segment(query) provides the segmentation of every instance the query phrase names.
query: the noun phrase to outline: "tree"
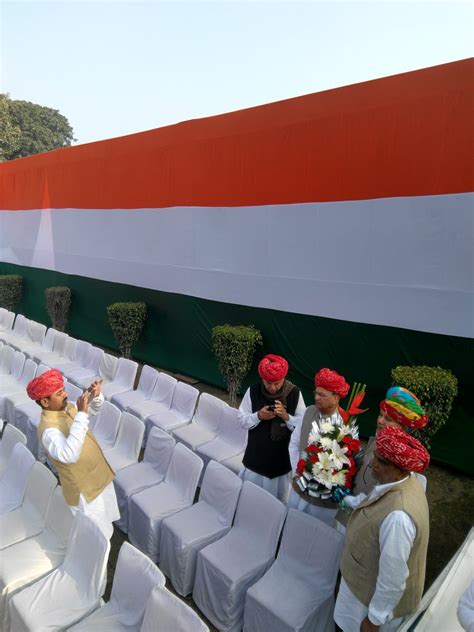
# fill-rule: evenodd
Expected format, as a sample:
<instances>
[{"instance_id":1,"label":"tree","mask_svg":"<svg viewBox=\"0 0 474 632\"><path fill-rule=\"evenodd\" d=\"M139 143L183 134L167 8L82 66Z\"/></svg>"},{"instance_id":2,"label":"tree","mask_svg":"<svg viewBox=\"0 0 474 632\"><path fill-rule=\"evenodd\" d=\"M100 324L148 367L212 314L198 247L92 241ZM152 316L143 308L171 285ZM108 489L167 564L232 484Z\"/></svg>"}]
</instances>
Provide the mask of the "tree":
<instances>
[{"instance_id":1,"label":"tree","mask_svg":"<svg viewBox=\"0 0 474 632\"><path fill-rule=\"evenodd\" d=\"M0 94L0 162L7 160L9 160L12 154L20 148L20 138L21 132L20 128L12 123L10 109L10 102L8 95L4 94Z\"/></svg>"},{"instance_id":2,"label":"tree","mask_svg":"<svg viewBox=\"0 0 474 632\"><path fill-rule=\"evenodd\" d=\"M6 95L1 95L0 103L2 104L5 120L10 131L5 141L5 148L2 154L2 160L10 160L63 147L70 146L74 140L72 128L67 118L54 109L25 101L12 100ZM0 138L0 144L4 134L2 130ZM13 133L14 138L12 143L11 137Z\"/></svg>"}]
</instances>

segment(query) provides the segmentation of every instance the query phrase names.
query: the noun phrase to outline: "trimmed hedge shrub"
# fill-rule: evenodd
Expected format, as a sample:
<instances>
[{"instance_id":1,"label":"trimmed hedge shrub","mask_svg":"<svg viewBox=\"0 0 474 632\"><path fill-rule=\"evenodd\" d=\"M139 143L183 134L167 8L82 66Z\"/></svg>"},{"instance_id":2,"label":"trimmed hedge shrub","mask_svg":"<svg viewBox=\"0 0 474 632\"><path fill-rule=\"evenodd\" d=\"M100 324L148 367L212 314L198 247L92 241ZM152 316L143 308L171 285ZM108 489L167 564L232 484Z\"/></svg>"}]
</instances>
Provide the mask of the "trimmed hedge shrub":
<instances>
[{"instance_id":1,"label":"trimmed hedge shrub","mask_svg":"<svg viewBox=\"0 0 474 632\"><path fill-rule=\"evenodd\" d=\"M123 357L130 359L132 347L136 342L141 334L146 317L146 304L142 302L121 302L112 304L107 307L107 312L110 325Z\"/></svg>"},{"instance_id":2,"label":"trimmed hedge shrub","mask_svg":"<svg viewBox=\"0 0 474 632\"><path fill-rule=\"evenodd\" d=\"M262 337L260 331L251 326L234 326L226 324L215 326L212 330L212 340L213 350L217 360L219 368L227 385L229 394L229 402L232 406L236 404L238 391L243 380L250 370L256 348L262 345Z\"/></svg>"},{"instance_id":3,"label":"trimmed hedge shrub","mask_svg":"<svg viewBox=\"0 0 474 632\"><path fill-rule=\"evenodd\" d=\"M412 433L428 447L430 446L430 440L445 424L449 418L454 398L458 391L458 381L454 374L449 370L438 367L420 366L398 366L391 370L392 385L405 387L417 396L422 406L429 415L428 426Z\"/></svg>"},{"instance_id":4,"label":"trimmed hedge shrub","mask_svg":"<svg viewBox=\"0 0 474 632\"><path fill-rule=\"evenodd\" d=\"M54 286L45 289L46 305L48 313L52 323L53 328L60 332L64 332L68 321L71 302L72 293L70 288L65 286Z\"/></svg>"},{"instance_id":5,"label":"trimmed hedge shrub","mask_svg":"<svg viewBox=\"0 0 474 632\"><path fill-rule=\"evenodd\" d=\"M23 289L23 277L19 275L0 275L0 306L10 311L14 311L16 304L21 301Z\"/></svg>"}]
</instances>

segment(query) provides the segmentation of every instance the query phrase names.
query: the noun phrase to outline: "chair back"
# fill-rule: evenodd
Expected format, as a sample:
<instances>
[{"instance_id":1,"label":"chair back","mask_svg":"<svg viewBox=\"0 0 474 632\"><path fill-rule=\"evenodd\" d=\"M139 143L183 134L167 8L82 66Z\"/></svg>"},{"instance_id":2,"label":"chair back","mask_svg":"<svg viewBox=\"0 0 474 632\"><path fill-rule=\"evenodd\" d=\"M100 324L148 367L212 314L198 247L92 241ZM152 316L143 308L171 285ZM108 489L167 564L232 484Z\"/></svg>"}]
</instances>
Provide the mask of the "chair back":
<instances>
[{"instance_id":1,"label":"chair back","mask_svg":"<svg viewBox=\"0 0 474 632\"><path fill-rule=\"evenodd\" d=\"M19 380L19 384L26 387L27 384L34 378L37 373L37 366L35 362L31 359L27 359L24 364L22 372Z\"/></svg>"},{"instance_id":2,"label":"chair back","mask_svg":"<svg viewBox=\"0 0 474 632\"><path fill-rule=\"evenodd\" d=\"M76 350L78 342L75 338L68 337L65 344L64 349L62 356L73 362L76 356Z\"/></svg>"},{"instance_id":3,"label":"chair back","mask_svg":"<svg viewBox=\"0 0 474 632\"><path fill-rule=\"evenodd\" d=\"M74 521L70 534L66 555L60 570L74 579L80 591L87 600L93 601L100 598L102 584L105 577L108 556L110 549L110 542L96 523L81 512L77 512L74 517Z\"/></svg>"},{"instance_id":4,"label":"chair back","mask_svg":"<svg viewBox=\"0 0 474 632\"><path fill-rule=\"evenodd\" d=\"M99 376L107 382L111 382L114 377L116 370L118 361L117 357L107 353L104 353L101 360L99 368Z\"/></svg>"},{"instance_id":5,"label":"chair back","mask_svg":"<svg viewBox=\"0 0 474 632\"><path fill-rule=\"evenodd\" d=\"M14 351L13 358L10 369L10 374L15 380L19 380L25 363L25 355L19 351Z\"/></svg>"},{"instance_id":6,"label":"chair back","mask_svg":"<svg viewBox=\"0 0 474 632\"><path fill-rule=\"evenodd\" d=\"M238 528L244 531L248 537L260 551L263 555L274 555L286 513L286 507L276 498L266 491L250 482L244 481L238 503L233 528Z\"/></svg>"},{"instance_id":7,"label":"chair back","mask_svg":"<svg viewBox=\"0 0 474 632\"><path fill-rule=\"evenodd\" d=\"M3 309L4 309L2 322L1 326L4 331L7 331L12 330L13 324L15 317L15 313L2 308Z\"/></svg>"},{"instance_id":8,"label":"chair back","mask_svg":"<svg viewBox=\"0 0 474 632\"><path fill-rule=\"evenodd\" d=\"M46 333L42 343L41 346L41 350L47 352L51 352L53 349L54 341L57 333L55 329L53 328L49 328Z\"/></svg>"},{"instance_id":9,"label":"chair back","mask_svg":"<svg viewBox=\"0 0 474 632\"><path fill-rule=\"evenodd\" d=\"M28 505L33 508L35 513L43 518L45 523L49 505L54 491L58 485L57 480L53 473L44 465L37 460L33 465L30 471L25 491L24 505Z\"/></svg>"},{"instance_id":10,"label":"chair back","mask_svg":"<svg viewBox=\"0 0 474 632\"><path fill-rule=\"evenodd\" d=\"M15 322L13 327L13 331L17 337L23 337L27 334L28 320L24 315L18 314L15 319Z\"/></svg>"},{"instance_id":11,"label":"chair back","mask_svg":"<svg viewBox=\"0 0 474 632\"><path fill-rule=\"evenodd\" d=\"M174 438L168 433L157 427L153 427L149 433L145 450L143 460L153 466L156 471L164 477L166 474L176 442Z\"/></svg>"},{"instance_id":12,"label":"chair back","mask_svg":"<svg viewBox=\"0 0 474 632\"><path fill-rule=\"evenodd\" d=\"M176 387L177 381L176 379L161 371L158 376L150 398L150 399L160 403L169 408L171 405L173 394Z\"/></svg>"},{"instance_id":13,"label":"chair back","mask_svg":"<svg viewBox=\"0 0 474 632\"><path fill-rule=\"evenodd\" d=\"M4 374L10 373L12 363L15 352L13 348L6 344L5 344L1 350L0 365L0 372Z\"/></svg>"},{"instance_id":14,"label":"chair back","mask_svg":"<svg viewBox=\"0 0 474 632\"><path fill-rule=\"evenodd\" d=\"M86 367L89 359L89 355L91 351L92 345L88 342L82 340L78 340L76 347L76 352L74 362L82 367Z\"/></svg>"},{"instance_id":15,"label":"chair back","mask_svg":"<svg viewBox=\"0 0 474 632\"><path fill-rule=\"evenodd\" d=\"M96 419L93 432L94 436L103 448L105 447L109 448L114 446L116 442L120 423L121 411L113 404L107 401L104 401Z\"/></svg>"},{"instance_id":16,"label":"chair back","mask_svg":"<svg viewBox=\"0 0 474 632\"><path fill-rule=\"evenodd\" d=\"M104 354L103 350L97 347L91 347L86 366L84 367L91 370L98 374L101 361Z\"/></svg>"},{"instance_id":17,"label":"chair back","mask_svg":"<svg viewBox=\"0 0 474 632\"><path fill-rule=\"evenodd\" d=\"M65 550L69 539L74 517L74 515L71 511L64 498L61 487L57 486L53 492L47 514L45 528L54 534L56 541L56 545L60 548Z\"/></svg>"},{"instance_id":18,"label":"chair back","mask_svg":"<svg viewBox=\"0 0 474 632\"><path fill-rule=\"evenodd\" d=\"M12 424L8 422L5 426L3 431L0 443L0 453L2 460L7 460L10 456L14 447L18 442L26 446L26 435L22 432Z\"/></svg>"},{"instance_id":19,"label":"chair back","mask_svg":"<svg viewBox=\"0 0 474 632\"><path fill-rule=\"evenodd\" d=\"M141 392L146 399L150 397L157 380L158 376L158 371L155 369L147 365L144 365L141 373L138 385L137 390Z\"/></svg>"},{"instance_id":20,"label":"chair back","mask_svg":"<svg viewBox=\"0 0 474 632\"><path fill-rule=\"evenodd\" d=\"M135 416L126 412L122 412L120 418L119 429L116 442L114 448L117 448L122 454L126 454L131 461L137 462L142 444L145 427L142 421Z\"/></svg>"},{"instance_id":21,"label":"chair back","mask_svg":"<svg viewBox=\"0 0 474 632\"><path fill-rule=\"evenodd\" d=\"M148 599L155 586L165 586L165 577L158 567L145 555L136 548L127 542L124 542L121 547L116 565L111 594L110 601L120 613L120 623L129 629L138 630L142 624Z\"/></svg>"},{"instance_id":22,"label":"chair back","mask_svg":"<svg viewBox=\"0 0 474 632\"><path fill-rule=\"evenodd\" d=\"M53 348L53 352L60 356L64 356L64 352L67 341L69 337L67 333L61 332L57 332L56 330L56 334L54 339Z\"/></svg>"},{"instance_id":23,"label":"chair back","mask_svg":"<svg viewBox=\"0 0 474 632\"><path fill-rule=\"evenodd\" d=\"M201 458L181 443L177 443L174 448L166 474L165 482L171 484L175 489L179 490L182 500L187 501L192 504L203 466L203 462Z\"/></svg>"},{"instance_id":24,"label":"chair back","mask_svg":"<svg viewBox=\"0 0 474 632\"><path fill-rule=\"evenodd\" d=\"M242 427L239 421L239 410L225 404L223 411L223 416L218 437L236 448L236 452L244 451L248 436L248 430Z\"/></svg>"},{"instance_id":25,"label":"chair back","mask_svg":"<svg viewBox=\"0 0 474 632\"><path fill-rule=\"evenodd\" d=\"M0 478L0 505L2 508L2 513L15 509L22 504L30 471L36 459L23 443L16 443L12 450L6 466Z\"/></svg>"},{"instance_id":26,"label":"chair back","mask_svg":"<svg viewBox=\"0 0 474 632\"><path fill-rule=\"evenodd\" d=\"M171 409L178 414L184 419L190 421L193 415L199 395L199 391L194 387L183 382L178 382L174 391L171 405Z\"/></svg>"},{"instance_id":27,"label":"chair back","mask_svg":"<svg viewBox=\"0 0 474 632\"><path fill-rule=\"evenodd\" d=\"M119 358L117 364L116 371L113 378L115 383L120 385L129 389L133 389L138 368L138 363L129 359L123 358Z\"/></svg>"},{"instance_id":28,"label":"chair back","mask_svg":"<svg viewBox=\"0 0 474 632\"><path fill-rule=\"evenodd\" d=\"M207 466L204 474L199 497L199 501L203 501L216 509L220 516L224 525L231 525L233 520L239 496L242 486L242 480L229 469L212 459Z\"/></svg>"},{"instance_id":29,"label":"chair back","mask_svg":"<svg viewBox=\"0 0 474 632\"><path fill-rule=\"evenodd\" d=\"M65 382L65 386L64 387L68 396L68 402L72 403L75 405L78 398L82 393L83 391L72 383L70 382Z\"/></svg>"},{"instance_id":30,"label":"chair back","mask_svg":"<svg viewBox=\"0 0 474 632\"><path fill-rule=\"evenodd\" d=\"M283 531L281 544L276 563L283 569L288 570L288 577L295 577L307 584L313 584L319 592L324 591L332 595L337 577L344 538L338 531L314 517L290 508Z\"/></svg>"},{"instance_id":31,"label":"chair back","mask_svg":"<svg viewBox=\"0 0 474 632\"><path fill-rule=\"evenodd\" d=\"M226 404L218 398L207 393L202 393L199 398L196 412L194 416L194 422L199 424L206 429L215 434L219 432L220 425L223 417Z\"/></svg>"}]
</instances>

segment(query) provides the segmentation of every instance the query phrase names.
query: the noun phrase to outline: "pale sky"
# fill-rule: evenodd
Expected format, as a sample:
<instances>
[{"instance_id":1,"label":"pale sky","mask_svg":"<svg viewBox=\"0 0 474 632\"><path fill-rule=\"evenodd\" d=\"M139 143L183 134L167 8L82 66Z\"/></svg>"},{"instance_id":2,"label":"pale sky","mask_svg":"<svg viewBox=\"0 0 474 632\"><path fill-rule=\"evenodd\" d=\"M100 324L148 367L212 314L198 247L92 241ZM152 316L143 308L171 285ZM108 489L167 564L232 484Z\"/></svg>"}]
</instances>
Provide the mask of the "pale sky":
<instances>
[{"instance_id":1,"label":"pale sky","mask_svg":"<svg viewBox=\"0 0 474 632\"><path fill-rule=\"evenodd\" d=\"M387 2L380 0L375 2L255 1L127 2L118 1L84 2L75 0L50 2L17 0L13 2L0 0L1 42L0 90L13 98L31 101L57 109L69 119L79 144L154 128L184 120L230 111L473 56L473 4L469 2Z\"/></svg>"}]
</instances>

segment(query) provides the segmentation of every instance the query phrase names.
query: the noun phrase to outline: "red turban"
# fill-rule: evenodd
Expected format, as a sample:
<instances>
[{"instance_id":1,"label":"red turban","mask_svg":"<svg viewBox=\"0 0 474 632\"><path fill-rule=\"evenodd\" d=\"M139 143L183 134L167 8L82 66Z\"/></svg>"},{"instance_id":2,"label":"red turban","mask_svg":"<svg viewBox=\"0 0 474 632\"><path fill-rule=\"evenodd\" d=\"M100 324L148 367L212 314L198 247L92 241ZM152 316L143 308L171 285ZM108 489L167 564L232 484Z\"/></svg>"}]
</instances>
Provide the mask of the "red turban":
<instances>
[{"instance_id":1,"label":"red turban","mask_svg":"<svg viewBox=\"0 0 474 632\"><path fill-rule=\"evenodd\" d=\"M258 366L258 371L261 379L270 382L278 382L286 377L288 370L288 362L281 356L271 354L267 354L260 362Z\"/></svg>"},{"instance_id":2,"label":"red turban","mask_svg":"<svg viewBox=\"0 0 474 632\"><path fill-rule=\"evenodd\" d=\"M314 379L316 387L320 387L336 394L343 398L349 393L349 384L345 381L344 377L338 374L338 373L327 368L323 368L317 372Z\"/></svg>"},{"instance_id":3,"label":"red turban","mask_svg":"<svg viewBox=\"0 0 474 632\"><path fill-rule=\"evenodd\" d=\"M64 380L62 374L56 369L50 369L38 377L32 380L27 386L27 394L31 399L36 401L49 396L64 387Z\"/></svg>"},{"instance_id":4,"label":"red turban","mask_svg":"<svg viewBox=\"0 0 474 632\"><path fill-rule=\"evenodd\" d=\"M399 428L393 427L385 427L376 434L376 449L380 456L389 461L401 469L407 471L421 473L428 467L430 460L430 455L424 446L416 439L411 435Z\"/></svg>"}]
</instances>

